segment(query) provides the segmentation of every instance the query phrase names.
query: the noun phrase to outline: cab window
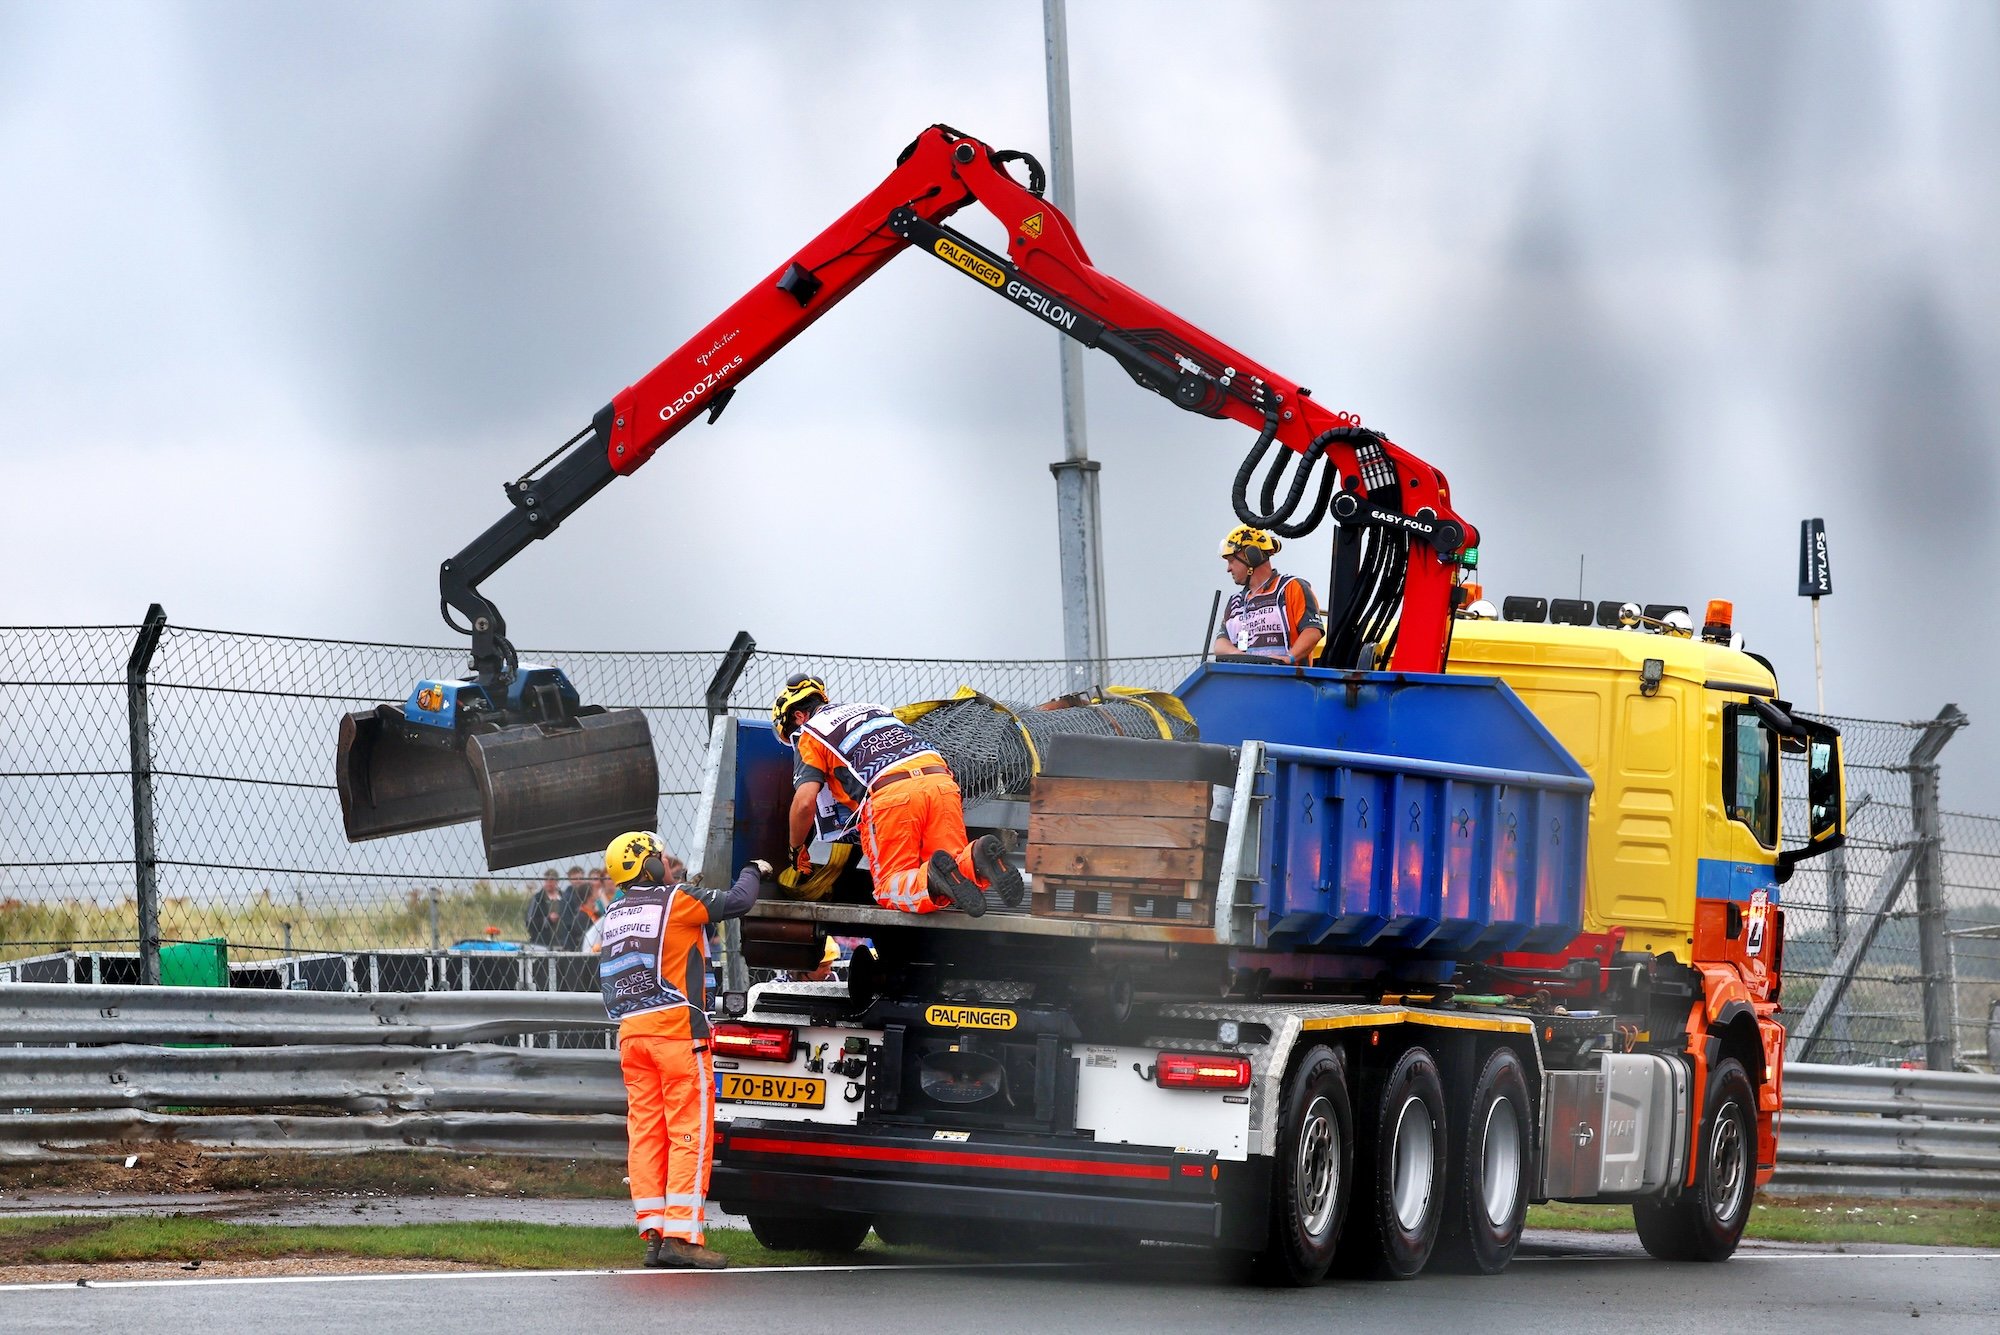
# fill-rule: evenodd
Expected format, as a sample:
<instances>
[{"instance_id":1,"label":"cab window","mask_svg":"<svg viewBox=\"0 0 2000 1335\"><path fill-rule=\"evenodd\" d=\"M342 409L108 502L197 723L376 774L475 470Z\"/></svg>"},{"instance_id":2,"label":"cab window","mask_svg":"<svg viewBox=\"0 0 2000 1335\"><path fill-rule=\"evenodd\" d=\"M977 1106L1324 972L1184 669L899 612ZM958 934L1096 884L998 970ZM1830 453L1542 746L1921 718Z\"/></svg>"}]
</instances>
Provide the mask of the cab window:
<instances>
[{"instance_id":1,"label":"cab window","mask_svg":"<svg viewBox=\"0 0 2000 1335\"><path fill-rule=\"evenodd\" d=\"M1723 769L1724 803L1730 819L1746 825L1764 848L1775 848L1777 843L1777 736L1750 707L1732 706L1725 711L1726 744Z\"/></svg>"}]
</instances>

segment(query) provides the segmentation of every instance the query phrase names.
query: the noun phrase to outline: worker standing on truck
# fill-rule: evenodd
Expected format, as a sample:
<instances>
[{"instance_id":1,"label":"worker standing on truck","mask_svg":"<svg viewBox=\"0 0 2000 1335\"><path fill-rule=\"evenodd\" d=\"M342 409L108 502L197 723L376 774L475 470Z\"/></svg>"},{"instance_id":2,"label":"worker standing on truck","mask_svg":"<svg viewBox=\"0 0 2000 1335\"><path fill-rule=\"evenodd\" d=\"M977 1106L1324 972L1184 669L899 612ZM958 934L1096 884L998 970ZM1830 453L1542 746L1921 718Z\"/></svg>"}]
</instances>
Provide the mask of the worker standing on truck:
<instances>
[{"instance_id":1,"label":"worker standing on truck","mask_svg":"<svg viewBox=\"0 0 2000 1335\"><path fill-rule=\"evenodd\" d=\"M794 796L789 813L790 860L802 876L811 870L809 847L822 789L856 814L862 848L869 861L878 906L926 914L953 906L975 917L986 912L985 888L992 888L1010 909L1021 904L1025 886L997 836L968 839L960 790L942 756L887 709L868 703L830 704L826 683L807 673L790 677L773 702L772 716L777 735L797 752Z\"/></svg>"},{"instance_id":2,"label":"worker standing on truck","mask_svg":"<svg viewBox=\"0 0 2000 1335\"><path fill-rule=\"evenodd\" d=\"M704 1212L712 1166L715 1089L705 988L708 925L748 913L772 869L766 862L752 863L727 890L670 881L664 847L653 833L640 831L620 835L606 848L606 869L621 895L601 920L600 986L608 1014L619 1022L619 1053L628 1102L628 1175L636 1223L646 1243L644 1265L656 1268L724 1269L727 1258L705 1247Z\"/></svg>"},{"instance_id":3,"label":"worker standing on truck","mask_svg":"<svg viewBox=\"0 0 2000 1335\"><path fill-rule=\"evenodd\" d=\"M1285 659L1298 666L1311 663L1325 632L1317 598L1306 580L1279 573L1269 562L1282 545L1271 532L1241 524L1228 533L1219 546L1230 580L1239 587L1227 604L1223 630L1211 647L1215 654L1250 653Z\"/></svg>"}]
</instances>

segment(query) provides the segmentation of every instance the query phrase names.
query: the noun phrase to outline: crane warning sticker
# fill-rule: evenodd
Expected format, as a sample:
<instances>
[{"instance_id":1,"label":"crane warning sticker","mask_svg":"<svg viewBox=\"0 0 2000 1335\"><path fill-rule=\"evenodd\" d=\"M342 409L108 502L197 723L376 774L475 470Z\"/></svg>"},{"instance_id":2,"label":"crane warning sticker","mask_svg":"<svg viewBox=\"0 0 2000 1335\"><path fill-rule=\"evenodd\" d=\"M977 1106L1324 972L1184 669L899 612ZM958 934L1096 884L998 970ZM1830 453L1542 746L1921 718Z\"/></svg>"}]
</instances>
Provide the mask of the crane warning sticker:
<instances>
[{"instance_id":1,"label":"crane warning sticker","mask_svg":"<svg viewBox=\"0 0 2000 1335\"><path fill-rule=\"evenodd\" d=\"M1744 949L1747 957L1756 958L1762 953L1769 909L1769 896L1765 889L1759 888L1752 893L1746 918L1744 941Z\"/></svg>"},{"instance_id":2,"label":"crane warning sticker","mask_svg":"<svg viewBox=\"0 0 2000 1335\"><path fill-rule=\"evenodd\" d=\"M1005 273L998 267L947 238L940 237L934 244L933 250L942 259L996 289L1000 288L1005 281Z\"/></svg>"},{"instance_id":3,"label":"crane warning sticker","mask_svg":"<svg viewBox=\"0 0 2000 1335\"><path fill-rule=\"evenodd\" d=\"M927 1007L924 1013L925 1022L933 1027L963 1029L1013 1030L1018 1022L1017 1014L1010 1009L966 1005L934 1004Z\"/></svg>"},{"instance_id":4,"label":"crane warning sticker","mask_svg":"<svg viewBox=\"0 0 2000 1335\"><path fill-rule=\"evenodd\" d=\"M1044 229L1044 215L1040 212L1036 212L1023 220L1020 226L1020 234L1029 239L1037 239L1041 236Z\"/></svg>"}]
</instances>

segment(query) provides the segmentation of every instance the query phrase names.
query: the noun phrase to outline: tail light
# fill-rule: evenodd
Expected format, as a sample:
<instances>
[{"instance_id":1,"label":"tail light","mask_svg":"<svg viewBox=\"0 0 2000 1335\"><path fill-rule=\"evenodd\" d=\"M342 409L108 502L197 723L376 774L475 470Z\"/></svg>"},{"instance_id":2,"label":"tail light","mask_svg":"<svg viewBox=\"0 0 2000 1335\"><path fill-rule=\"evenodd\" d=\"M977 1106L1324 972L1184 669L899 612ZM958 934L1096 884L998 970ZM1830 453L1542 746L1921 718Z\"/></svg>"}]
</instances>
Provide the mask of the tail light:
<instances>
[{"instance_id":1,"label":"tail light","mask_svg":"<svg viewBox=\"0 0 2000 1335\"><path fill-rule=\"evenodd\" d=\"M1162 1088L1241 1090L1249 1086L1252 1068L1249 1059L1227 1055L1183 1053L1163 1053L1155 1060L1155 1082Z\"/></svg>"},{"instance_id":2,"label":"tail light","mask_svg":"<svg viewBox=\"0 0 2000 1335\"><path fill-rule=\"evenodd\" d=\"M712 1034L712 1046L716 1053L736 1057L777 1062L790 1062L795 1050L797 1031L792 1028L723 1021L715 1025Z\"/></svg>"}]
</instances>

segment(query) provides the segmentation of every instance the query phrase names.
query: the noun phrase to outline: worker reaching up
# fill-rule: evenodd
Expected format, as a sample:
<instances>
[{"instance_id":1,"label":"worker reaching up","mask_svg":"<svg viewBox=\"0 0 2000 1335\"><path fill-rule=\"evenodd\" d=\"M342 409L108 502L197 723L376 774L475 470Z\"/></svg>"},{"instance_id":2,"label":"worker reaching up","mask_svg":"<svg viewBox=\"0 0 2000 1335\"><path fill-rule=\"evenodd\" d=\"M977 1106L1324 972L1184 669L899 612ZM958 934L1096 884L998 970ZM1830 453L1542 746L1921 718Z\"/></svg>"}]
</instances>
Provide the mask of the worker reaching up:
<instances>
[{"instance_id":1,"label":"worker reaching up","mask_svg":"<svg viewBox=\"0 0 2000 1335\"><path fill-rule=\"evenodd\" d=\"M636 1223L646 1243L644 1265L657 1268L724 1269L727 1258L705 1247L704 1212L712 1167L715 1084L705 992L708 925L748 913L772 869L761 861L746 867L728 889L675 882L668 874L669 857L653 833L635 830L612 841L605 854L606 870L620 892L601 920L600 984L606 1010L619 1024L619 1051L628 1104L628 1175Z\"/></svg>"},{"instance_id":2,"label":"worker reaching up","mask_svg":"<svg viewBox=\"0 0 2000 1335\"><path fill-rule=\"evenodd\" d=\"M876 902L883 907L924 914L953 906L974 917L986 912L985 888L992 888L1009 908L1020 906L1025 888L1000 839L991 835L971 842L964 823L962 795L944 758L889 711L871 703L832 704L824 681L806 674L792 675L773 702L772 717L777 736L797 751L796 785L789 815L790 860L802 876L811 870L809 850L818 800L824 788L842 806L856 812L862 848L870 864Z\"/></svg>"},{"instance_id":3,"label":"worker reaching up","mask_svg":"<svg viewBox=\"0 0 2000 1335\"><path fill-rule=\"evenodd\" d=\"M1230 578L1239 588L1229 599L1222 632L1211 648L1216 654L1247 653L1286 659L1301 666L1310 663L1325 633L1317 598L1305 580L1278 572L1269 562L1282 545L1276 537L1264 530L1241 524L1228 533L1219 547Z\"/></svg>"}]
</instances>

